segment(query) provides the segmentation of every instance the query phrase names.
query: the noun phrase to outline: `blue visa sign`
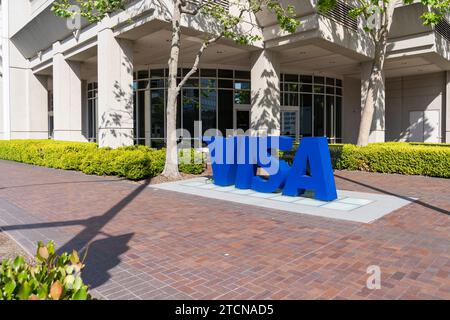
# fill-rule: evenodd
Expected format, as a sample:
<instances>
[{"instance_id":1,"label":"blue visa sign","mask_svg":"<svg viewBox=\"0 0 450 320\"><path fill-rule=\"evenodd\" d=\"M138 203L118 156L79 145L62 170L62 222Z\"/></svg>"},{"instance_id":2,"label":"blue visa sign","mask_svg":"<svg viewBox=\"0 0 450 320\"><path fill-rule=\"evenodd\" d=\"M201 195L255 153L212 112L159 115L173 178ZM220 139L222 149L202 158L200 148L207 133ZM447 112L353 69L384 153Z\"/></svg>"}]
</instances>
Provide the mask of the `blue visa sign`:
<instances>
[{"instance_id":1,"label":"blue visa sign","mask_svg":"<svg viewBox=\"0 0 450 320\"><path fill-rule=\"evenodd\" d=\"M282 194L286 196L297 196L302 194L307 190L313 191L316 199L326 201L331 201L337 199L337 194L327 139L323 137L306 137L302 139L294 158L292 167L286 161L279 159L277 155L277 151L291 151L293 146L294 138L283 136L265 136L261 137L243 136L227 137L217 136L203 137L209 148L212 165L214 184L221 186L235 185L237 189L252 189L258 192L269 193L282 189ZM268 173L267 178L257 175L258 166Z\"/></svg>"}]
</instances>

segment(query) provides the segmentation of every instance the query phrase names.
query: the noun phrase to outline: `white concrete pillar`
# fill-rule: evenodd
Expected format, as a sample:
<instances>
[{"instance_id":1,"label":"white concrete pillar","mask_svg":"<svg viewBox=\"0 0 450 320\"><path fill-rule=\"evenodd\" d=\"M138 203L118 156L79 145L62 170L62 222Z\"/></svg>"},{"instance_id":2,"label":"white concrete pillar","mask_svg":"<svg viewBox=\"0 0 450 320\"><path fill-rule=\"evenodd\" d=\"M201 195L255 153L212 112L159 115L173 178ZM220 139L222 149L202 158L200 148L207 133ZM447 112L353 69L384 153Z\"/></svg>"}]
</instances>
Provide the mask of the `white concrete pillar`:
<instances>
[{"instance_id":1,"label":"white concrete pillar","mask_svg":"<svg viewBox=\"0 0 450 320\"><path fill-rule=\"evenodd\" d=\"M5 112L4 109L4 97L3 78L3 74L0 74L0 140L5 140L5 133L4 126L5 128L4 117Z\"/></svg>"},{"instance_id":2,"label":"white concrete pillar","mask_svg":"<svg viewBox=\"0 0 450 320\"><path fill-rule=\"evenodd\" d=\"M9 120L10 130L9 134L11 139L48 139L48 101L47 78L46 76L35 75L31 69L11 68L9 78L10 80L8 92L3 93L9 95Z\"/></svg>"},{"instance_id":3,"label":"white concrete pillar","mask_svg":"<svg viewBox=\"0 0 450 320\"><path fill-rule=\"evenodd\" d=\"M369 143L380 142L385 142L385 78L383 74L382 80L376 84L375 89L375 93L376 97L374 98L375 104L375 108L373 116L372 126L370 132L369 139ZM367 91L372 65L372 60L367 62L361 63L361 108L363 107L365 102L364 99Z\"/></svg>"},{"instance_id":4,"label":"white concrete pillar","mask_svg":"<svg viewBox=\"0 0 450 320\"><path fill-rule=\"evenodd\" d=\"M280 103L280 78L278 57L276 53L268 50L261 50L253 54L251 60L252 65L251 68L251 129L255 132L263 133L267 132L272 135L280 135L281 110Z\"/></svg>"},{"instance_id":5,"label":"white concrete pillar","mask_svg":"<svg viewBox=\"0 0 450 320\"><path fill-rule=\"evenodd\" d=\"M27 61L20 53L12 42L8 39L6 39L7 53L2 57L5 61L4 80L4 85L5 89L4 94L4 117L5 139L25 139L29 138L29 118L28 79L28 66Z\"/></svg>"},{"instance_id":6,"label":"white concrete pillar","mask_svg":"<svg viewBox=\"0 0 450 320\"><path fill-rule=\"evenodd\" d=\"M48 131L48 80L47 76L37 75L33 74L32 70L27 70L28 94L27 98L28 110L28 137L31 139L48 139L49 136Z\"/></svg>"},{"instance_id":7,"label":"white concrete pillar","mask_svg":"<svg viewBox=\"0 0 450 320\"><path fill-rule=\"evenodd\" d=\"M3 93L3 139L48 139L48 101L47 78L46 76L35 75L32 70L28 67L28 63L14 45L10 42L9 47L7 74L3 84L5 89Z\"/></svg>"},{"instance_id":8,"label":"white concrete pillar","mask_svg":"<svg viewBox=\"0 0 450 320\"><path fill-rule=\"evenodd\" d=\"M82 133L82 92L81 67L79 62L70 61L66 60L64 56L59 50L59 42L54 45L55 54L53 58L53 84L54 106L54 139L68 141L87 141L85 136Z\"/></svg>"},{"instance_id":9,"label":"white concrete pillar","mask_svg":"<svg viewBox=\"0 0 450 320\"><path fill-rule=\"evenodd\" d=\"M450 143L450 71L446 71L446 84L445 109L445 113L444 111L445 117L443 122L445 125L445 129L444 139L446 139L442 142Z\"/></svg>"},{"instance_id":10,"label":"white concrete pillar","mask_svg":"<svg viewBox=\"0 0 450 320\"><path fill-rule=\"evenodd\" d=\"M98 114L99 130L98 141L100 147L110 147L115 148L134 144L133 111L133 52L132 43L128 40L115 38L112 29L106 28L98 33Z\"/></svg>"},{"instance_id":11,"label":"white concrete pillar","mask_svg":"<svg viewBox=\"0 0 450 320\"><path fill-rule=\"evenodd\" d=\"M10 140L10 72L9 53L10 49L9 30L9 5L8 1L4 1L1 5L1 43L2 49L1 56L2 67L1 74L1 116L0 139L5 140Z\"/></svg>"},{"instance_id":12,"label":"white concrete pillar","mask_svg":"<svg viewBox=\"0 0 450 320\"><path fill-rule=\"evenodd\" d=\"M16 14L14 6L16 4L9 1L3 1L1 12L1 16L2 24L0 28L1 32L1 44L2 48L1 57L2 64L1 73L2 88L1 99L1 112L0 139L44 139L48 138L48 123L47 119L48 97L48 93L46 83L46 77L34 75L32 71L29 67L29 62L22 55L15 45L9 38L9 27L14 22L10 18Z\"/></svg>"},{"instance_id":13,"label":"white concrete pillar","mask_svg":"<svg viewBox=\"0 0 450 320\"><path fill-rule=\"evenodd\" d=\"M28 127L29 119L28 104L29 100L27 96L28 86L28 70L16 67L11 67L9 71L9 92L5 92L5 94L9 94L9 113L10 139L28 139Z\"/></svg>"}]
</instances>

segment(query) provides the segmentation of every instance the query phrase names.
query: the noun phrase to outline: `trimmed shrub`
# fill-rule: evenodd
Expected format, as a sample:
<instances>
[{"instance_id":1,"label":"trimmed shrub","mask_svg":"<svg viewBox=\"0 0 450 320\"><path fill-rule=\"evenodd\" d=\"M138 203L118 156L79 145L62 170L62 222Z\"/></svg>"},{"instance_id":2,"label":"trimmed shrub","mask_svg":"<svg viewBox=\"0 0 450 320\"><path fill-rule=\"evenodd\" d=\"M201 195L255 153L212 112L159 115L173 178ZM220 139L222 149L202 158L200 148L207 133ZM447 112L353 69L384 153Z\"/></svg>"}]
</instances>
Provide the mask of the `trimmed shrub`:
<instances>
[{"instance_id":1,"label":"trimmed shrub","mask_svg":"<svg viewBox=\"0 0 450 320\"><path fill-rule=\"evenodd\" d=\"M353 145L330 145L330 150L333 161L333 164L336 169L357 170L385 173L394 173L412 175L420 175L436 177L450 178L450 149L446 146L440 147L436 145L430 146L426 145L394 142L378 143L370 144L365 147L360 147Z\"/></svg>"},{"instance_id":2,"label":"trimmed shrub","mask_svg":"<svg viewBox=\"0 0 450 320\"><path fill-rule=\"evenodd\" d=\"M428 146L439 147L450 147L450 143L440 143L422 142L409 142L410 145Z\"/></svg>"},{"instance_id":3,"label":"trimmed shrub","mask_svg":"<svg viewBox=\"0 0 450 320\"><path fill-rule=\"evenodd\" d=\"M405 174L406 175L420 175L436 177L450 178L450 149L448 144L431 144L417 143L395 142L369 144L367 147L359 147L355 145L347 144L333 144L329 145L330 152L333 168L340 170L356 170L372 172ZM294 151L284 152L280 156L292 164L297 146Z\"/></svg>"},{"instance_id":4,"label":"trimmed shrub","mask_svg":"<svg viewBox=\"0 0 450 320\"><path fill-rule=\"evenodd\" d=\"M193 174L200 174L204 171L204 167L200 165L192 165L195 164L202 164L204 161L204 156L202 153L198 152L193 149L190 149L186 150L181 150L180 153L180 162L179 167L181 172Z\"/></svg>"},{"instance_id":5,"label":"trimmed shrub","mask_svg":"<svg viewBox=\"0 0 450 320\"><path fill-rule=\"evenodd\" d=\"M0 159L20 162L47 167L60 169L81 171L87 174L100 175L112 175L124 177L129 179L136 180L157 176L163 171L166 153L164 149L154 149L144 146L139 145L119 148L118 149L100 148L94 143L68 142L48 140L14 140L10 141L0 141ZM199 174L204 171L205 165L203 154L192 149L189 151L192 159L197 161L188 163L182 162L179 167L181 172L186 173ZM181 156L186 151L179 151Z\"/></svg>"},{"instance_id":6,"label":"trimmed shrub","mask_svg":"<svg viewBox=\"0 0 450 320\"><path fill-rule=\"evenodd\" d=\"M0 300L90 300L92 298L88 291L88 286L84 284L81 276L81 272L84 267L83 261L80 261L78 254L75 250L70 254L64 253L59 256L55 254L54 243L51 241L45 245L39 241L36 257L36 264L28 264L23 257L19 256L14 259L5 260L0 263Z\"/></svg>"},{"instance_id":7,"label":"trimmed shrub","mask_svg":"<svg viewBox=\"0 0 450 320\"><path fill-rule=\"evenodd\" d=\"M385 143L374 143L364 147L359 147L352 145L330 145L330 149L333 160L334 167L337 169L358 170L387 173L393 173L419 175L434 177L450 178L450 148L444 146L440 147L436 145L432 146L402 142L389 142Z\"/></svg>"}]
</instances>

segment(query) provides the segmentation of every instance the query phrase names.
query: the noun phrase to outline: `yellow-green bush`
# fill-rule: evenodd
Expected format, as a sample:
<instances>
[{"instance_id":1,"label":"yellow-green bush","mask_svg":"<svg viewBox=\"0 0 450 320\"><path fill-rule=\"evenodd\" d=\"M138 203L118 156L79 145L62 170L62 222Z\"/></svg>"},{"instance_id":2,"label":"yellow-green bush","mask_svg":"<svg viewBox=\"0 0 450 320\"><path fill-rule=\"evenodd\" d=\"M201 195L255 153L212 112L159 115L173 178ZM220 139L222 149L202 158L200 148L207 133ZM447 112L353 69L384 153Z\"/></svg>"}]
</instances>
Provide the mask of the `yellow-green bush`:
<instances>
[{"instance_id":1,"label":"yellow-green bush","mask_svg":"<svg viewBox=\"0 0 450 320\"><path fill-rule=\"evenodd\" d=\"M333 144L329 145L332 162L334 168L340 170L356 170L372 172L405 174L408 175L422 175L426 176L450 178L450 148L448 144L400 143L402 142L372 143L365 147L360 147L350 144ZM297 146L294 151L282 153L281 157L291 163L293 159Z\"/></svg>"},{"instance_id":2,"label":"yellow-green bush","mask_svg":"<svg viewBox=\"0 0 450 320\"><path fill-rule=\"evenodd\" d=\"M136 180L155 176L161 173L164 167L165 159L165 149L158 150L143 146L136 146L124 147L116 149L104 148L98 148L97 144L91 143L66 142L49 140L13 140L11 141L0 141L0 159L20 162L52 168L81 171L87 174L104 175L114 175ZM195 163L180 164L180 172L198 174L204 171L203 155L191 149L191 157L199 160Z\"/></svg>"},{"instance_id":3,"label":"yellow-green bush","mask_svg":"<svg viewBox=\"0 0 450 320\"><path fill-rule=\"evenodd\" d=\"M417 144L391 142L387 143L376 143L363 147L348 144L342 145L330 145L330 149L333 165L336 169L357 170L385 173L394 173L412 175L422 175L426 176L450 178L450 147L433 145L433 146Z\"/></svg>"}]
</instances>

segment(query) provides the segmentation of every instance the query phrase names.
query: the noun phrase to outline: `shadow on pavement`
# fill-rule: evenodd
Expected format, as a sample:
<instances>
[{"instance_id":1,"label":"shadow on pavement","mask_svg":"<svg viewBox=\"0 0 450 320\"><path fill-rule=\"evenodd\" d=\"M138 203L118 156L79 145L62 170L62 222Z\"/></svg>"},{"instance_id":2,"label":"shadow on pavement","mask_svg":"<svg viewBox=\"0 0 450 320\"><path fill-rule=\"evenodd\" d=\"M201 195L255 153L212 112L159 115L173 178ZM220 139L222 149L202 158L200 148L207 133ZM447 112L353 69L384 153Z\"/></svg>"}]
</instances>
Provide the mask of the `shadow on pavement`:
<instances>
[{"instance_id":1,"label":"shadow on pavement","mask_svg":"<svg viewBox=\"0 0 450 320\"><path fill-rule=\"evenodd\" d=\"M116 266L120 263L120 256L129 250L128 242L132 239L134 233L130 233L119 235L110 235L101 230L113 219L150 184L150 178L136 188L102 215L93 217L86 219L28 224L22 225L0 226L3 231L21 230L45 228L52 228L68 226L81 225L85 228L57 250L58 254L75 250L79 252L81 258L87 253L86 268L83 273L83 278L85 282L91 285L92 289L104 283L112 276L107 272ZM105 238L93 240L98 236L101 236Z\"/></svg>"}]
</instances>

